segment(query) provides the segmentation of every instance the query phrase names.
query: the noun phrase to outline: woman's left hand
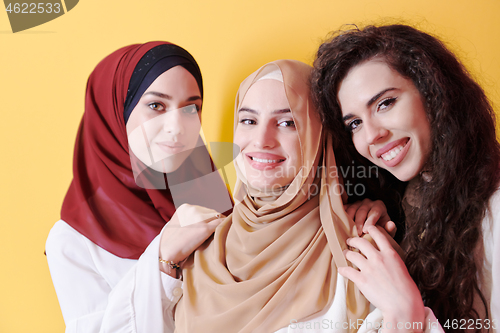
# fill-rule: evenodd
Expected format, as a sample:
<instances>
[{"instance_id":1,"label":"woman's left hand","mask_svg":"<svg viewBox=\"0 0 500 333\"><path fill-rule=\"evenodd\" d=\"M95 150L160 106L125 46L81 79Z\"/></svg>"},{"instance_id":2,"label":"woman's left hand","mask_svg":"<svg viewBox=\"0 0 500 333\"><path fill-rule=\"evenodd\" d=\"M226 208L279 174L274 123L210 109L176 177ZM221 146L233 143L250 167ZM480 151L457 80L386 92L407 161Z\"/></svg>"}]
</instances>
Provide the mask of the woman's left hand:
<instances>
[{"instance_id":1,"label":"woman's left hand","mask_svg":"<svg viewBox=\"0 0 500 333\"><path fill-rule=\"evenodd\" d=\"M425 317L423 302L419 290L409 274L404 262L388 241L383 229L375 226L367 227L367 232L373 239L379 249L375 248L368 240L361 238L349 238L346 243L351 247L358 249L361 253L348 250L344 250L345 258L358 267L360 271L351 267L338 267L338 273L352 281L372 304L381 310L385 323L390 322L393 327L399 322L406 323L421 322L423 325Z\"/></svg>"},{"instance_id":2,"label":"woman's left hand","mask_svg":"<svg viewBox=\"0 0 500 333\"><path fill-rule=\"evenodd\" d=\"M392 222L387 212L387 209L384 203L380 200L373 201L369 199L365 199L351 204L345 204L344 208L347 214L355 223L358 234L360 237L363 233L367 233L367 228L370 226L378 225L382 227L393 237L396 235L396 226L394 222Z\"/></svg>"}]
</instances>

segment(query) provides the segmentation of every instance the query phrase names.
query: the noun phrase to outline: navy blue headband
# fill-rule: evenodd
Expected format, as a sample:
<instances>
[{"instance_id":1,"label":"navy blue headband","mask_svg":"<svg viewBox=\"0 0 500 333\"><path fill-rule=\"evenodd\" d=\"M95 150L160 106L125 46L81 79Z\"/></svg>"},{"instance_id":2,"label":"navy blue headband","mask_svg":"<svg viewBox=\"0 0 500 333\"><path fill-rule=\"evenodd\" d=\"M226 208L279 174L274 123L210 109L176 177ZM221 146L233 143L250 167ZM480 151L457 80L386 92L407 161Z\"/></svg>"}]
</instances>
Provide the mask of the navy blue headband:
<instances>
[{"instance_id":1,"label":"navy blue headband","mask_svg":"<svg viewBox=\"0 0 500 333\"><path fill-rule=\"evenodd\" d=\"M132 111L135 107L146 90L156 79L159 76L166 71L176 66L182 66L191 73L196 80L203 99L203 88L201 72L194 58L185 49L173 44L162 44L150 49L141 59L136 66L130 80L126 98L124 105L124 119L126 124Z\"/></svg>"}]
</instances>

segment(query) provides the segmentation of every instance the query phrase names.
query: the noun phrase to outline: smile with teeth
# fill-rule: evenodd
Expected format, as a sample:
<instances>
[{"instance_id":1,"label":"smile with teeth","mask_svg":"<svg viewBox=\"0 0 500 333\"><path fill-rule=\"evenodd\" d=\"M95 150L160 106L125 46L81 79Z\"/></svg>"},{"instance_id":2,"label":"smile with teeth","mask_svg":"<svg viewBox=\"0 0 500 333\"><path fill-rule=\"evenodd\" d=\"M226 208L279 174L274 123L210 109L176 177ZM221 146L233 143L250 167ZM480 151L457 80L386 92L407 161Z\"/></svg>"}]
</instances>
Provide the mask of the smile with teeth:
<instances>
[{"instance_id":1,"label":"smile with teeth","mask_svg":"<svg viewBox=\"0 0 500 333\"><path fill-rule=\"evenodd\" d=\"M385 160L386 161L390 161L396 157L404 148L406 146L406 142L405 144L402 144L395 147L389 151L381 155L381 158Z\"/></svg>"},{"instance_id":2,"label":"smile with teeth","mask_svg":"<svg viewBox=\"0 0 500 333\"><path fill-rule=\"evenodd\" d=\"M254 157L250 157L252 160L257 162L264 163L278 163L284 161L284 159L275 160L263 159L258 158Z\"/></svg>"}]
</instances>

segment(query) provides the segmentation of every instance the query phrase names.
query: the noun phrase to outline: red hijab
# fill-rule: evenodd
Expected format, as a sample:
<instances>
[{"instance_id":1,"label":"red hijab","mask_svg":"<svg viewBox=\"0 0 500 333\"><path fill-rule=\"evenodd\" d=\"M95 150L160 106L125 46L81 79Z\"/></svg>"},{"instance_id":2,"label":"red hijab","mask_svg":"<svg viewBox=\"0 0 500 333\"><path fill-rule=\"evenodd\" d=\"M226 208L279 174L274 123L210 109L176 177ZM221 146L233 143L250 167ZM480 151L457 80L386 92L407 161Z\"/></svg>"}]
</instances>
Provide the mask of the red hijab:
<instances>
[{"instance_id":1,"label":"red hijab","mask_svg":"<svg viewBox=\"0 0 500 333\"><path fill-rule=\"evenodd\" d=\"M132 74L143 56L151 49L162 44L175 46L165 42L150 42L143 44L131 45L120 49L108 56L99 63L90 76L87 85L84 115L79 128L76 141L73 164L73 179L62 206L61 218L83 235L104 249L122 258L137 259L174 213L175 207L169 189L163 190L143 188L137 185L133 174L124 117L124 107ZM198 69L197 64L187 51L176 47L187 54Z\"/></svg>"}]
</instances>

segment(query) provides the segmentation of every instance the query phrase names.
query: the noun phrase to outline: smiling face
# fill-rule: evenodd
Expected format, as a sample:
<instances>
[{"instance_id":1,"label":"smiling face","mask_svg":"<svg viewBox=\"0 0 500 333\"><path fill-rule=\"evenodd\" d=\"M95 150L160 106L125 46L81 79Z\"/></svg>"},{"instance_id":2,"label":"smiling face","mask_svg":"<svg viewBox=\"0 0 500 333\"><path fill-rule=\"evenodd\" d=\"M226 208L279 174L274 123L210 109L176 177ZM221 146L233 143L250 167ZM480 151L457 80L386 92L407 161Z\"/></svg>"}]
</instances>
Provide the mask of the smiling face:
<instances>
[{"instance_id":1,"label":"smiling face","mask_svg":"<svg viewBox=\"0 0 500 333\"><path fill-rule=\"evenodd\" d=\"M186 69L180 66L176 66L161 74L146 90L130 115L126 127L130 149L144 164L157 171L167 173L175 171L184 161L196 145L199 136L200 126L200 114L202 101L199 88L195 79Z\"/></svg>"},{"instance_id":2,"label":"smiling face","mask_svg":"<svg viewBox=\"0 0 500 333\"><path fill-rule=\"evenodd\" d=\"M358 152L376 165L388 170L401 181L408 181L418 175L423 168L431 149L431 129L420 94L411 80L407 79L392 69L383 60L375 59L360 64L352 68L341 83L338 93L338 99L340 104L345 125L352 133L352 140Z\"/></svg>"},{"instance_id":3,"label":"smiling face","mask_svg":"<svg viewBox=\"0 0 500 333\"><path fill-rule=\"evenodd\" d=\"M234 136L234 143L240 147L241 153L238 157L243 163L248 184L257 190L276 190L291 183L301 167L301 152L299 138L285 92L283 82L271 79L264 79L253 84L246 94L238 112L238 124Z\"/></svg>"}]
</instances>

